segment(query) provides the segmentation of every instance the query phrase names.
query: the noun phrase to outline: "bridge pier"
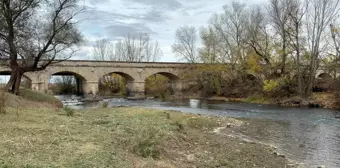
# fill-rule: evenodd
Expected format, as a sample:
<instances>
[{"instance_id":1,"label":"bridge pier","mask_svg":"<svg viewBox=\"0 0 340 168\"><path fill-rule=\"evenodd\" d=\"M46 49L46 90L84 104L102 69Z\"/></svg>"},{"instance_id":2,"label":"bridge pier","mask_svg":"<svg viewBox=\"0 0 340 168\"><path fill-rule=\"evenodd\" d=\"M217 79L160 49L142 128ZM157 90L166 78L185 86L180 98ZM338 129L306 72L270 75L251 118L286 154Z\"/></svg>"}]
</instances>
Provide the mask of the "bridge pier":
<instances>
[{"instance_id":1,"label":"bridge pier","mask_svg":"<svg viewBox=\"0 0 340 168\"><path fill-rule=\"evenodd\" d=\"M97 81L86 81L88 82L83 82L83 88L86 88L82 91L84 91L84 94L90 94L97 95L97 94L99 90L99 86L98 88L99 82Z\"/></svg>"},{"instance_id":2,"label":"bridge pier","mask_svg":"<svg viewBox=\"0 0 340 168\"><path fill-rule=\"evenodd\" d=\"M181 93L181 92L183 88L182 81L181 83L178 79L177 81L173 81L171 84L171 86L173 90L174 94L176 94Z\"/></svg>"},{"instance_id":3,"label":"bridge pier","mask_svg":"<svg viewBox=\"0 0 340 168\"><path fill-rule=\"evenodd\" d=\"M33 81L31 83L31 89L35 91L44 92L42 93L47 93L48 89L48 82L47 84L43 82Z\"/></svg>"},{"instance_id":4,"label":"bridge pier","mask_svg":"<svg viewBox=\"0 0 340 168\"><path fill-rule=\"evenodd\" d=\"M136 97L141 98L145 97L145 83L144 81L140 81L136 82L137 81L132 81L127 83L128 95L130 97Z\"/></svg>"},{"instance_id":5,"label":"bridge pier","mask_svg":"<svg viewBox=\"0 0 340 168\"><path fill-rule=\"evenodd\" d=\"M40 84L39 82L32 82L31 85L31 89L34 91L41 91Z\"/></svg>"}]
</instances>

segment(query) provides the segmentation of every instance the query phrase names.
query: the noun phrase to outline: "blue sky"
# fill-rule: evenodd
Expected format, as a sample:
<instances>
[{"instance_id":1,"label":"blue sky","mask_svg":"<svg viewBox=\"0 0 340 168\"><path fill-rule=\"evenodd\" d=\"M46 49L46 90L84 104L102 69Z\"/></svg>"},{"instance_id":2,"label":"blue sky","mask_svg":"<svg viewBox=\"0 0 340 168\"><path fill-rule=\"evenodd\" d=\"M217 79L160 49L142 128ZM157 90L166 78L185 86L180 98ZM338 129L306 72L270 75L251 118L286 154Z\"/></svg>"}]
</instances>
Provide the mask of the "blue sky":
<instances>
[{"instance_id":1,"label":"blue sky","mask_svg":"<svg viewBox=\"0 0 340 168\"><path fill-rule=\"evenodd\" d=\"M97 40L105 38L113 42L129 33L134 33L138 32L149 33L153 39L158 41L163 53L163 57L158 61L171 62L175 62L179 60L171 51L171 46L174 42L174 35L177 28L184 25L194 26L198 28L207 24L209 19L214 13L223 11L222 10L223 5L231 3L232 0L148 0L83 0L82 5L86 6L86 11L76 18L83 21L78 25L85 38L86 43L73 59L87 59L91 58L92 52L92 45ZM262 2L265 0L244 0L245 3L255 3Z\"/></svg>"}]
</instances>

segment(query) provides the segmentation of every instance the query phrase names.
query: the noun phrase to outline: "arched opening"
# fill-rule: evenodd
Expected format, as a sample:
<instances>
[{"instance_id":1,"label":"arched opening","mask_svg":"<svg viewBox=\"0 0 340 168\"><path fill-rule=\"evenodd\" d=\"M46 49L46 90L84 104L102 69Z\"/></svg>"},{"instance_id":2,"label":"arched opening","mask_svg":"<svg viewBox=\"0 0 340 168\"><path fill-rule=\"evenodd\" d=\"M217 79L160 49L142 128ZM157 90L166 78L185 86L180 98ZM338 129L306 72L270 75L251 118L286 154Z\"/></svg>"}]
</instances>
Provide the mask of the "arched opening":
<instances>
[{"instance_id":1,"label":"arched opening","mask_svg":"<svg viewBox=\"0 0 340 168\"><path fill-rule=\"evenodd\" d=\"M248 81L248 85L249 84L252 86L256 85L258 83L258 79L255 75L251 74L247 73L249 74L245 74L247 75L245 76L247 81Z\"/></svg>"},{"instance_id":2,"label":"arched opening","mask_svg":"<svg viewBox=\"0 0 340 168\"><path fill-rule=\"evenodd\" d=\"M71 95L75 94L77 95L81 95L85 94L86 83L86 79L82 76L76 73L67 71L61 71L63 72L59 72L52 74L49 80L48 85L48 91L56 95Z\"/></svg>"},{"instance_id":3,"label":"arched opening","mask_svg":"<svg viewBox=\"0 0 340 168\"><path fill-rule=\"evenodd\" d=\"M332 75L331 75L328 73L322 73L318 75L315 81L313 89L313 92L326 92L330 90L328 89L330 89L333 84L334 86L334 81Z\"/></svg>"},{"instance_id":4,"label":"arched opening","mask_svg":"<svg viewBox=\"0 0 340 168\"><path fill-rule=\"evenodd\" d=\"M102 76L99 80L98 85L98 94L102 96L129 96L129 88L131 88L134 80L134 78L127 74L122 72L112 72Z\"/></svg>"},{"instance_id":5,"label":"arched opening","mask_svg":"<svg viewBox=\"0 0 340 168\"><path fill-rule=\"evenodd\" d=\"M333 78L330 74L326 73L322 73L320 74L319 74L317 78L319 79L328 80L332 80Z\"/></svg>"},{"instance_id":6,"label":"arched opening","mask_svg":"<svg viewBox=\"0 0 340 168\"><path fill-rule=\"evenodd\" d=\"M8 82L10 78L11 72L9 71L1 71L0 74L0 88L4 88ZM31 89L32 81L30 78L25 75L23 75L23 78L22 76L20 87L23 88Z\"/></svg>"},{"instance_id":7,"label":"arched opening","mask_svg":"<svg viewBox=\"0 0 340 168\"><path fill-rule=\"evenodd\" d=\"M176 91L180 89L179 79L181 79L179 77L173 74L164 72L159 72L148 77L145 81L145 94L148 96L152 96L156 97L165 98L166 96L173 95L177 92Z\"/></svg>"}]
</instances>

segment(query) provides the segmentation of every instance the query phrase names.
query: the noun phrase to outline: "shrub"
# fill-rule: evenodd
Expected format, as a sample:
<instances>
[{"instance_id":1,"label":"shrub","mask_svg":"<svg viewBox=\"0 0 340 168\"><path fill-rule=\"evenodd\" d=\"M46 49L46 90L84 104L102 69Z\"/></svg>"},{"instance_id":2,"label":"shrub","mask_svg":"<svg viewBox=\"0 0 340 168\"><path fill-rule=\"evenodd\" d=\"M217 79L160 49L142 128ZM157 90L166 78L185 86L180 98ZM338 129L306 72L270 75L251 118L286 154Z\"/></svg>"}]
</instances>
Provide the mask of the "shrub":
<instances>
[{"instance_id":1,"label":"shrub","mask_svg":"<svg viewBox=\"0 0 340 168\"><path fill-rule=\"evenodd\" d=\"M296 87L297 89L296 78L282 77L274 80L265 80L264 82L263 89L264 93L267 97L274 98L290 97L296 94Z\"/></svg>"},{"instance_id":2,"label":"shrub","mask_svg":"<svg viewBox=\"0 0 340 168\"><path fill-rule=\"evenodd\" d=\"M66 115L66 116L73 117L75 113L75 110L67 106L66 106L62 109L65 111Z\"/></svg>"},{"instance_id":3,"label":"shrub","mask_svg":"<svg viewBox=\"0 0 340 168\"><path fill-rule=\"evenodd\" d=\"M151 157L151 158L155 159L159 159L161 154L161 150L160 145L163 134L162 136L159 131L151 128L150 130L145 131L144 136L139 139L138 139L136 144L133 148L133 152L142 157L147 158Z\"/></svg>"},{"instance_id":4,"label":"shrub","mask_svg":"<svg viewBox=\"0 0 340 168\"><path fill-rule=\"evenodd\" d=\"M108 102L103 102L102 107L104 108L108 108L109 104Z\"/></svg>"},{"instance_id":5,"label":"shrub","mask_svg":"<svg viewBox=\"0 0 340 168\"><path fill-rule=\"evenodd\" d=\"M157 142L153 141L155 140L147 139L149 140L144 140L138 143L134 148L134 152L140 156L146 158L150 157L155 159L159 159L160 155L160 150L159 150Z\"/></svg>"},{"instance_id":6,"label":"shrub","mask_svg":"<svg viewBox=\"0 0 340 168\"><path fill-rule=\"evenodd\" d=\"M276 80L266 80L264 81L263 90L266 92L270 92L275 90L279 87L280 83Z\"/></svg>"}]
</instances>

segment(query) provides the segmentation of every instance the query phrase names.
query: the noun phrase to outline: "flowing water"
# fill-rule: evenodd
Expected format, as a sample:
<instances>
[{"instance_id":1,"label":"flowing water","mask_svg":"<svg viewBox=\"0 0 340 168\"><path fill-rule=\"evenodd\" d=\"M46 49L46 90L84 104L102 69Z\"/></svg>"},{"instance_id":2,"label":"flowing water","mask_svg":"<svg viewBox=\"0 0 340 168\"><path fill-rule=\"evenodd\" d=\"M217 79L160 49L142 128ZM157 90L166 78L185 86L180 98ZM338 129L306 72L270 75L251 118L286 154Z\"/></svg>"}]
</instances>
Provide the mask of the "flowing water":
<instances>
[{"instance_id":1,"label":"flowing water","mask_svg":"<svg viewBox=\"0 0 340 168\"><path fill-rule=\"evenodd\" d=\"M268 144L272 144L278 148L279 153L285 154L288 158L301 163L303 167L316 167L320 165L324 165L331 168L340 168L340 120L335 117L340 116L340 112L334 110L324 109L294 108L288 108L269 105L265 105L242 103L230 103L214 101L197 101L193 100L181 101L173 101L169 102L165 101L149 100L127 100L118 98L105 100L112 106L129 106L153 108L179 111L189 113L201 114L219 116L226 116L238 118L253 119L260 123L267 123L255 125L257 131L253 134L243 136L247 138ZM72 107L79 109L84 108L93 108L97 107L99 103L88 103Z\"/></svg>"}]
</instances>

